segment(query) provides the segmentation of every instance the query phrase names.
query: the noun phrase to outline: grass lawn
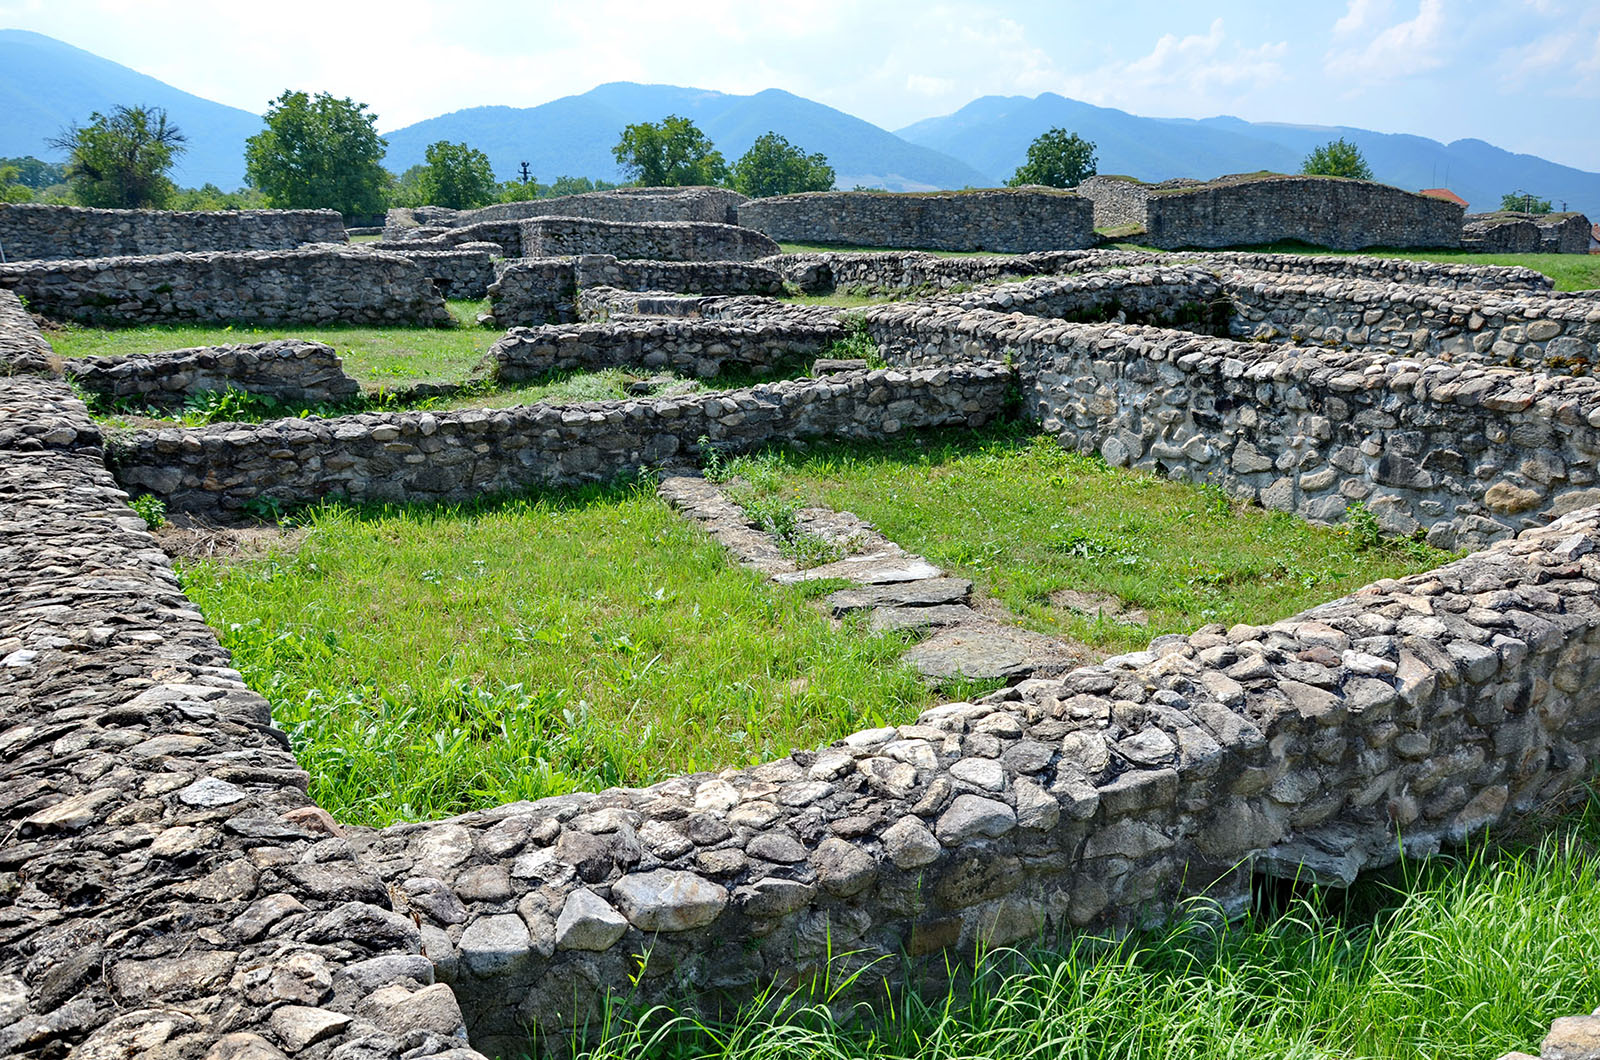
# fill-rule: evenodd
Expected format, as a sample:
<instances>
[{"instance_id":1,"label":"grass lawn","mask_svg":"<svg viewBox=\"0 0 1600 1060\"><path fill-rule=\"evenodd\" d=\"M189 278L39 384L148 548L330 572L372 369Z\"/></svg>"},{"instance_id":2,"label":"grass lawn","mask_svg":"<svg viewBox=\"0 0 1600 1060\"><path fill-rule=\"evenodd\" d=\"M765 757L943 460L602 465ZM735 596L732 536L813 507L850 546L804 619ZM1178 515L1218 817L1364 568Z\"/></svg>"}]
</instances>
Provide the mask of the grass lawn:
<instances>
[{"instance_id":1,"label":"grass lawn","mask_svg":"<svg viewBox=\"0 0 1600 1060\"><path fill-rule=\"evenodd\" d=\"M1326 891L1221 927L1196 919L1112 945L1076 943L992 955L975 981L929 999L882 999L841 1015L812 997L766 998L767 1008L721 1024L700 1023L688 1010L639 1020L619 1007L607 1038L585 1060L806 1057L810 1060L1056 1060L1194 1060L1280 1058L1299 1060L1452 1060L1495 1057L1516 1049L1535 1055L1552 1019L1589 1012L1600 994L1600 865L1600 815L1591 807L1558 823L1555 835L1530 849L1438 859L1356 885L1348 895Z\"/></svg>"},{"instance_id":2,"label":"grass lawn","mask_svg":"<svg viewBox=\"0 0 1600 1060\"><path fill-rule=\"evenodd\" d=\"M1109 467L1097 458L1066 451L1050 439L1003 428L986 432L923 437L877 447L825 447L804 455L778 451L735 461L732 469L758 489L850 511L874 523L893 541L971 579L1029 626L1111 651L1142 649L1153 635L1191 631L1204 623L1271 622L1383 578L1429 569L1453 557L1417 543L1375 545L1367 522L1359 534L1309 524L1294 516L1230 503L1221 492ZM1063 588L1108 595L1148 613L1149 625L1125 625L1104 617L1091 618L1051 602Z\"/></svg>"},{"instance_id":3,"label":"grass lawn","mask_svg":"<svg viewBox=\"0 0 1600 1060\"><path fill-rule=\"evenodd\" d=\"M503 331L476 327L476 315L488 307L485 301L452 300L447 304L461 326L449 329L414 327L336 325L269 327L192 324L152 325L115 329L68 324L46 333L51 345L62 357L125 356L185 348L292 338L326 343L338 350L347 373L368 389L401 388L418 381L456 382L465 381Z\"/></svg>"},{"instance_id":4,"label":"grass lawn","mask_svg":"<svg viewBox=\"0 0 1600 1060\"><path fill-rule=\"evenodd\" d=\"M470 509L319 510L307 516L299 550L239 561L180 564L185 589L218 631L250 685L272 701L275 720L290 733L317 802L344 820L368 824L437 817L523 798L658 780L681 773L749 764L834 740L863 727L909 721L934 699L913 672L897 663L905 641L832 625L801 590L777 587L730 563L722 549L642 487L587 490Z\"/></svg>"}]
</instances>

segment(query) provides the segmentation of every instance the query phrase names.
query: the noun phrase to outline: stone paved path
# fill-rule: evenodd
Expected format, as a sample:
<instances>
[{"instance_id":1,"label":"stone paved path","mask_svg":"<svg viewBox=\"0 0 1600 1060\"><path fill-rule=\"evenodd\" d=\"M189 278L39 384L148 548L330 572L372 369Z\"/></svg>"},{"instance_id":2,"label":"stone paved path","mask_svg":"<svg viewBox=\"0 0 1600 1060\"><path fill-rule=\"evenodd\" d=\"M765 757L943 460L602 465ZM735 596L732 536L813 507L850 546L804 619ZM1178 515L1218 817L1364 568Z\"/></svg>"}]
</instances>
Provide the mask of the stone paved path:
<instances>
[{"instance_id":1,"label":"stone paved path","mask_svg":"<svg viewBox=\"0 0 1600 1060\"><path fill-rule=\"evenodd\" d=\"M822 579L843 579L855 584L824 597L822 603L835 618L866 611L870 630L928 630L932 635L907 650L904 659L932 682L957 678L1013 681L1032 676L1053 676L1098 658L1089 649L1013 626L982 613L971 605L972 582L950 575L921 556L908 552L851 513L821 508L802 508L795 517L799 528L824 540L846 546L849 554L835 562L803 569L783 554L775 537L751 525L747 514L715 484L692 472L666 476L658 490L661 497L686 516L697 521L744 565L754 568L782 585Z\"/></svg>"}]
</instances>

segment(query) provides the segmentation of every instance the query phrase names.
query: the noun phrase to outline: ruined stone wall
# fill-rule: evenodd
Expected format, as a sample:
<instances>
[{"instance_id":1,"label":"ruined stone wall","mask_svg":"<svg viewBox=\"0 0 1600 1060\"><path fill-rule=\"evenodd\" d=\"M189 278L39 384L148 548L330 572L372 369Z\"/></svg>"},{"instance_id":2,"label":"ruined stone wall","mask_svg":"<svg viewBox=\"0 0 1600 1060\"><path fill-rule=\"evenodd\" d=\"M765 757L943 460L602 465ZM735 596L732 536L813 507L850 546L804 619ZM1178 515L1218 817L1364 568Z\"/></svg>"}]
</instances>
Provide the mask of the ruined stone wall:
<instances>
[{"instance_id":1,"label":"ruined stone wall","mask_svg":"<svg viewBox=\"0 0 1600 1060\"><path fill-rule=\"evenodd\" d=\"M620 222L574 217L540 216L518 222L521 233L521 257L547 257L581 254L606 254L621 258L697 262L720 261L751 261L779 253L778 245L755 230L732 225L701 222Z\"/></svg>"},{"instance_id":2,"label":"ruined stone wall","mask_svg":"<svg viewBox=\"0 0 1600 1060\"><path fill-rule=\"evenodd\" d=\"M117 325L180 321L263 323L328 323L447 325L454 323L439 293L420 267L402 257L364 250L323 246L281 251L212 252L0 265L0 287L26 298L29 309L57 319Z\"/></svg>"},{"instance_id":3,"label":"ruined stone wall","mask_svg":"<svg viewBox=\"0 0 1600 1060\"><path fill-rule=\"evenodd\" d=\"M574 302L580 289L595 287L674 293L774 294L783 291L784 275L767 264L737 261L654 261L646 259L620 259L610 255L588 254L570 258L525 259L501 264L495 284L489 288L492 317L500 327L566 322L574 319Z\"/></svg>"},{"instance_id":4,"label":"ruined stone wall","mask_svg":"<svg viewBox=\"0 0 1600 1060\"><path fill-rule=\"evenodd\" d=\"M234 251L291 249L312 242L346 243L347 237L340 213L332 210L177 211L99 209L30 203L0 205L0 247L7 261L99 258L214 250Z\"/></svg>"},{"instance_id":5,"label":"ruined stone wall","mask_svg":"<svg viewBox=\"0 0 1600 1060\"><path fill-rule=\"evenodd\" d=\"M1214 482L1239 497L1319 521L1339 521L1356 500L1370 508L1389 532L1406 535L1425 530L1429 541L1443 548L1478 548L1582 506L1600 503L1600 380L1418 359L1250 343L1137 326L1075 324L1024 315L897 305L867 310L865 321L893 364L917 366L1005 358L1018 366L1028 415L1072 449L1100 452L1108 462L1197 482Z\"/></svg>"},{"instance_id":6,"label":"ruined stone wall","mask_svg":"<svg viewBox=\"0 0 1600 1060\"><path fill-rule=\"evenodd\" d=\"M1370 182L1311 176L1231 177L1193 186L1149 188L1144 241L1159 248L1220 247L1297 240L1328 248L1353 250L1373 246L1424 247L1456 247L1460 242L1463 212L1459 205Z\"/></svg>"},{"instance_id":7,"label":"ruined stone wall","mask_svg":"<svg viewBox=\"0 0 1600 1060\"><path fill-rule=\"evenodd\" d=\"M923 252L823 252L788 254L762 260L783 272L785 278L804 293L842 292L869 294L904 294L914 292L934 292L971 284L1040 275L1057 275L1128 265L1153 263L1161 257L1156 254L1118 251L1072 250L989 256L945 257Z\"/></svg>"},{"instance_id":8,"label":"ruined stone wall","mask_svg":"<svg viewBox=\"0 0 1600 1060\"><path fill-rule=\"evenodd\" d=\"M736 224L738 207L749 199L731 189L708 187L658 188L637 187L499 204L468 210L453 210L437 207L389 209L386 220L385 239L406 238L412 230L422 227L438 230L465 227L484 222L518 221L538 216L565 216L629 222L671 222L690 221Z\"/></svg>"},{"instance_id":9,"label":"ruined stone wall","mask_svg":"<svg viewBox=\"0 0 1600 1060\"><path fill-rule=\"evenodd\" d=\"M1226 333L1235 308L1228 289L1209 269L1194 265L1121 268L1059 278L1045 278L983 286L930 299L922 305L1021 313L1060 320L1136 322L1205 333Z\"/></svg>"},{"instance_id":10,"label":"ruined stone wall","mask_svg":"<svg viewBox=\"0 0 1600 1060\"><path fill-rule=\"evenodd\" d=\"M0 1055L30 1060L77 1056L321 1060L332 1055L483 1060L466 1042L462 1014L450 988L436 983L415 922L396 910L384 883L358 862L341 828L306 795L307 779L260 695L247 688L196 607L185 598L168 561L104 466L99 432L65 382L15 375L0 382L0 611ZM0 317L0 361L18 364L41 337L20 335L15 317Z\"/></svg>"},{"instance_id":11,"label":"ruined stone wall","mask_svg":"<svg viewBox=\"0 0 1600 1060\"><path fill-rule=\"evenodd\" d=\"M57 369L59 360L15 294L0 287L0 377L18 374L53 374Z\"/></svg>"},{"instance_id":12,"label":"ruined stone wall","mask_svg":"<svg viewBox=\"0 0 1600 1060\"><path fill-rule=\"evenodd\" d=\"M879 192L817 192L752 200L739 208L739 223L759 230L782 242L821 243L854 246L966 251L981 250L1016 252L1078 249L1094 245L1092 202L1067 192L1040 187L962 192L899 193Z\"/></svg>"},{"instance_id":13,"label":"ruined stone wall","mask_svg":"<svg viewBox=\"0 0 1600 1060\"><path fill-rule=\"evenodd\" d=\"M949 425L979 426L1002 413L1012 373L997 364L900 372L873 371L764 384L745 390L569 406L544 404L497 410L368 414L324 420L287 419L258 425L120 432L113 438L111 464L124 486L161 497L172 509L236 519L247 502L268 498L286 507L334 497L359 501L466 501L497 492L603 481L693 455L702 435L729 452L746 451L774 441L795 438L875 439L922 427Z\"/></svg>"},{"instance_id":14,"label":"ruined stone wall","mask_svg":"<svg viewBox=\"0 0 1600 1060\"><path fill-rule=\"evenodd\" d=\"M335 404L359 395L359 384L345 374L338 352L322 343L288 339L257 343L181 349L136 356L69 359L62 364L66 376L84 390L133 405L175 406L191 395L234 388L287 403L312 405Z\"/></svg>"},{"instance_id":15,"label":"ruined stone wall","mask_svg":"<svg viewBox=\"0 0 1600 1060\"><path fill-rule=\"evenodd\" d=\"M1493 215L1468 215L1463 227L1461 247L1479 253L1534 253L1540 250L1541 234L1537 226L1523 218Z\"/></svg>"},{"instance_id":16,"label":"ruined stone wall","mask_svg":"<svg viewBox=\"0 0 1600 1060\"><path fill-rule=\"evenodd\" d=\"M1588 217L1580 213L1569 212L1545 215L1534 220L1541 233L1541 251L1546 253L1583 254L1588 253L1591 223Z\"/></svg>"},{"instance_id":17,"label":"ruined stone wall","mask_svg":"<svg viewBox=\"0 0 1600 1060\"><path fill-rule=\"evenodd\" d=\"M1093 220L1095 229L1132 228L1143 229L1147 222L1148 199L1151 186L1135 178L1112 175L1095 175L1086 179L1073 189L1076 193L1093 201Z\"/></svg>"},{"instance_id":18,"label":"ruined stone wall","mask_svg":"<svg viewBox=\"0 0 1600 1060\"><path fill-rule=\"evenodd\" d=\"M1364 256L1279 254L1224 251L1181 255L1179 260L1192 261L1220 270L1291 274L1307 277L1369 280L1377 282L1462 290L1551 292L1554 282L1549 276L1525 267L1431 262ZM1172 261L1171 257L1157 256L1151 262Z\"/></svg>"},{"instance_id":19,"label":"ruined stone wall","mask_svg":"<svg viewBox=\"0 0 1600 1060\"><path fill-rule=\"evenodd\" d=\"M1038 938L1136 928L1188 896L1203 895L1228 912L1246 907L1252 871L1343 884L1362 870L1457 843L1580 784L1600 747L1600 711L1584 690L1600 677L1599 516L1592 510L1430 573L1384 583L1270 626L1210 626L1051 680L1033 680L980 701L934 707L913 724L859 732L829 747L747 769L676 779L644 789L572 795L362 836L359 853L420 920L426 947L459 1000L478 1048L513 1047L529 1022L552 1036L596 1018L605 992L627 982L630 998L646 1005L696 996L712 1012L762 988L860 972L857 995L883 998L885 981L934 983L981 948ZM637 954L649 951L648 975L638 976Z\"/></svg>"},{"instance_id":20,"label":"ruined stone wall","mask_svg":"<svg viewBox=\"0 0 1600 1060\"><path fill-rule=\"evenodd\" d=\"M513 328L488 351L495 379L502 383L520 383L544 377L555 371L592 371L624 366L652 370L669 370L686 377L712 378L731 368L763 374L822 354L831 344L845 337L845 328L834 320L824 324L778 322L774 320L743 322L666 319L619 319L608 322Z\"/></svg>"},{"instance_id":21,"label":"ruined stone wall","mask_svg":"<svg viewBox=\"0 0 1600 1060\"><path fill-rule=\"evenodd\" d=\"M381 247L381 252L395 254L414 262L445 298L462 299L480 299L485 297L489 286L495 281L496 275L493 259L504 256L500 245L478 241L469 241L449 249L415 249L405 244Z\"/></svg>"},{"instance_id":22,"label":"ruined stone wall","mask_svg":"<svg viewBox=\"0 0 1600 1060\"><path fill-rule=\"evenodd\" d=\"M1255 277L1241 272L1227 283L1234 305L1233 334L1250 339L1335 346L1345 345L1471 362L1519 366L1568 373L1590 373L1600 358L1600 298L1591 293L1543 294L1456 292L1353 280L1310 282L1292 277Z\"/></svg>"},{"instance_id":23,"label":"ruined stone wall","mask_svg":"<svg viewBox=\"0 0 1600 1060\"><path fill-rule=\"evenodd\" d=\"M514 258L523 256L520 222L512 220L485 221L457 227L407 227L391 235L387 229L383 240L367 245L373 249L386 251L392 249L403 251L430 250L451 250L466 244L489 243L501 248L500 256Z\"/></svg>"}]
</instances>

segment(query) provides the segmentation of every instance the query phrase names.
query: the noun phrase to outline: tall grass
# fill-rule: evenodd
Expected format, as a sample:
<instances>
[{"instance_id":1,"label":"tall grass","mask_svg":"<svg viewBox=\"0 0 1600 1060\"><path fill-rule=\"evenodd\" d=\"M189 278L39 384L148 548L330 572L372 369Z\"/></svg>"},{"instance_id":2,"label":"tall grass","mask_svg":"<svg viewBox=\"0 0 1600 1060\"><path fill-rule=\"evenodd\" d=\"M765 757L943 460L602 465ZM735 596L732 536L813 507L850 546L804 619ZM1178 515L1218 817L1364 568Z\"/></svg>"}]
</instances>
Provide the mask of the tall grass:
<instances>
[{"instance_id":1,"label":"tall grass","mask_svg":"<svg viewBox=\"0 0 1600 1060\"><path fill-rule=\"evenodd\" d=\"M931 996L910 990L846 1008L818 993L764 996L729 1021L712 1020L687 1008L640 1013L615 1003L584 1060L807 1058L811 1060L1057 1060L1214 1060L1218 1058L1421 1058L1489 1060L1514 1048L1534 1052L1553 1018L1592 1010L1600 993L1600 859L1593 846L1593 810L1586 840L1570 829L1531 850L1500 856L1481 850L1456 861L1442 859L1360 887L1352 898L1313 892L1277 914L1259 913L1228 925L1199 915L1165 930L1112 943L1080 940L985 956L981 972Z\"/></svg>"}]
</instances>

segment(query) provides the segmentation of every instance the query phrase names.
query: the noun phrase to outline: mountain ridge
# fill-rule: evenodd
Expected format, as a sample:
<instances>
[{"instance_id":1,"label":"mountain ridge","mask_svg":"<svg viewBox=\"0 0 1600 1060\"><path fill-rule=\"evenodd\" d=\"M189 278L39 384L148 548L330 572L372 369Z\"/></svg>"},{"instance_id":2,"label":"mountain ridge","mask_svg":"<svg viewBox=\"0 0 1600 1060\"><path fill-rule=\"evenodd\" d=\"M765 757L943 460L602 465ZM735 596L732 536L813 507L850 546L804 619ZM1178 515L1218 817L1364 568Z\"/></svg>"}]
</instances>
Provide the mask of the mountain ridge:
<instances>
[{"instance_id":1,"label":"mountain ridge","mask_svg":"<svg viewBox=\"0 0 1600 1060\"><path fill-rule=\"evenodd\" d=\"M1448 185L1481 211L1498 208L1500 194L1524 190L1600 218L1600 175L1468 138L1446 143L1411 134L1385 133L1351 127L1249 122L1236 117L1148 118L1055 95L980 97L951 114L925 119L891 132L840 110L774 87L747 96L681 86L610 82L532 107L488 106L468 108L389 130L385 165L396 173L422 161L425 145L440 139L467 143L488 153L498 177L509 180L525 160L542 182L564 175L615 180L621 177L610 151L624 125L680 113L695 120L731 164L759 134L775 130L800 148L828 155L842 189L858 185L906 190L998 185L1023 161L1028 143L1044 130L1061 125L1097 142L1101 171L1157 180L1178 176L1202 178L1266 169L1293 173L1311 148L1341 134L1360 145L1379 180L1409 189ZM188 186L212 183L229 190L243 183L243 140L261 129L261 116L186 92L49 36L22 30L0 30L0 156L30 155L60 161L46 140L118 103L163 105L189 139L175 169L174 180Z\"/></svg>"}]
</instances>

